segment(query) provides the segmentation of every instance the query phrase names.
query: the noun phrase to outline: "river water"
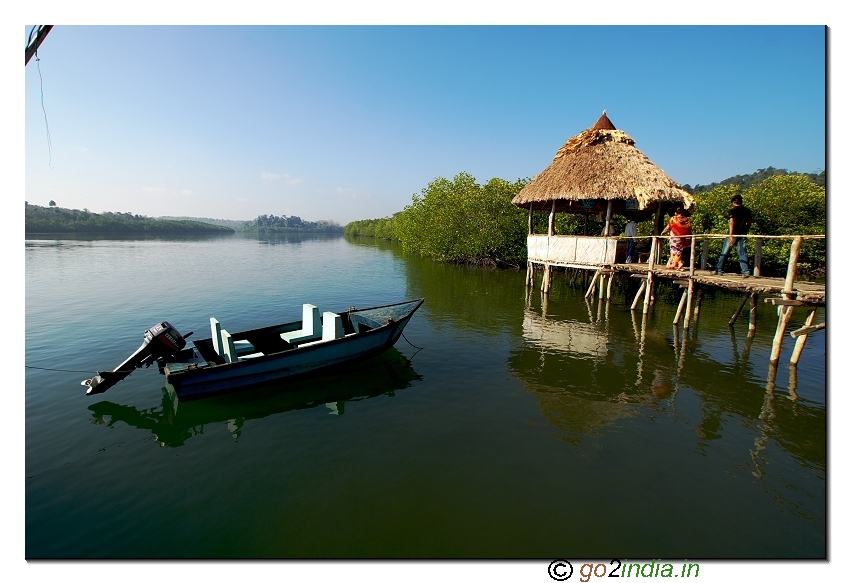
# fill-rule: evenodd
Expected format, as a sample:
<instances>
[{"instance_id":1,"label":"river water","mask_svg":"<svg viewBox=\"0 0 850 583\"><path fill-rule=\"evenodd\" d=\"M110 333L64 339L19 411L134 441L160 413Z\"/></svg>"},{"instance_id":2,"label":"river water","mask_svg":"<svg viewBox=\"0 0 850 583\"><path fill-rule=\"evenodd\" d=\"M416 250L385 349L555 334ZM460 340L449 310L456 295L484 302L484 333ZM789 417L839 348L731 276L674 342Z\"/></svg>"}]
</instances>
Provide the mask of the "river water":
<instances>
[{"instance_id":1,"label":"river water","mask_svg":"<svg viewBox=\"0 0 850 583\"><path fill-rule=\"evenodd\" d=\"M618 283L611 303L584 300L584 290L557 275L549 299L524 287L525 272L443 265L405 254L393 245L339 237L290 236L270 239L108 240L27 238L25 247L26 351L26 557L31 558L290 557L555 558L565 556L640 558L721 558L826 557L825 335L812 334L795 375L786 364L792 346L787 341L775 376L767 366L776 319L775 310L761 306L756 336L748 338L745 316L731 330L726 324L740 301L736 294L707 293L698 325L685 337L671 326L680 293L664 287L646 319L629 309L635 291L633 284ZM171 406L164 397L164 379L154 368L139 370L104 394L88 398L80 382L93 371L114 368L141 344L143 330L165 319L196 338L208 337L211 315L231 332L299 319L303 302L336 312L420 297L426 298L394 349L372 360L314 378ZM803 324L802 310L789 329Z\"/></svg>"}]
</instances>

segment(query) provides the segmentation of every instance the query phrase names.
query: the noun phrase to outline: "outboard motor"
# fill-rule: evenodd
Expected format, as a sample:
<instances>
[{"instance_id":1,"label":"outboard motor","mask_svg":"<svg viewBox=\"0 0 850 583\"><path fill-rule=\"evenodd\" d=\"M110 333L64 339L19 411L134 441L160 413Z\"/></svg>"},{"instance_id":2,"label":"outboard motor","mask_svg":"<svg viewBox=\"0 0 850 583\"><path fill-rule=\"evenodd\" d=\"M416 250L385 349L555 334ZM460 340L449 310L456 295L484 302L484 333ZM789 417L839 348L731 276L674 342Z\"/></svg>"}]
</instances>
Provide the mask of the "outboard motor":
<instances>
[{"instance_id":1,"label":"outboard motor","mask_svg":"<svg viewBox=\"0 0 850 583\"><path fill-rule=\"evenodd\" d=\"M99 372L94 378L82 381L81 384L88 387L86 393L88 395L103 393L128 375L134 370L143 366L148 366L158 358L170 356L177 354L186 346L186 340L176 329L167 322L163 322L152 327L144 332L144 342L132 355L111 372ZM191 336L191 332L185 336Z\"/></svg>"}]
</instances>

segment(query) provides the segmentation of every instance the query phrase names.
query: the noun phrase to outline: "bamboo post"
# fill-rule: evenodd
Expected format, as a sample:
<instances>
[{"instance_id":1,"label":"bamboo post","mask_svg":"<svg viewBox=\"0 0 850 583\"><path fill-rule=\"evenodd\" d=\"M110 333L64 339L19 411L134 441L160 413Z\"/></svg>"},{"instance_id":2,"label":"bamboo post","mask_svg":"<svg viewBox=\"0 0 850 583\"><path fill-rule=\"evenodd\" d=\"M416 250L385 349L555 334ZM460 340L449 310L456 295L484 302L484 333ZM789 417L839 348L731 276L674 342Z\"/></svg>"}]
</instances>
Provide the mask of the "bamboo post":
<instances>
[{"instance_id":1,"label":"bamboo post","mask_svg":"<svg viewBox=\"0 0 850 583\"><path fill-rule=\"evenodd\" d=\"M527 265L526 286L529 287L533 287L534 269L533 262L528 261Z\"/></svg>"},{"instance_id":2,"label":"bamboo post","mask_svg":"<svg viewBox=\"0 0 850 583\"><path fill-rule=\"evenodd\" d=\"M689 330L692 305L693 294L694 286L694 281L691 277L688 282L687 297L687 302L686 307L684 324L683 326L685 330ZM683 340L683 346L684 344L684 338Z\"/></svg>"},{"instance_id":3,"label":"bamboo post","mask_svg":"<svg viewBox=\"0 0 850 583\"><path fill-rule=\"evenodd\" d=\"M743 308L747 301L752 298L750 293L746 293L742 299L742 300L738 307L734 313L728 324L731 328L735 324Z\"/></svg>"},{"instance_id":4,"label":"bamboo post","mask_svg":"<svg viewBox=\"0 0 850 583\"><path fill-rule=\"evenodd\" d=\"M770 363L774 364L778 362L786 329L793 313L793 306L789 305L780 305L778 310L779 312L779 319L771 350ZM792 299L795 294L793 287L796 274L799 252L802 241L802 237L798 236L793 239L790 252L789 260L783 292L784 299Z\"/></svg>"},{"instance_id":5,"label":"bamboo post","mask_svg":"<svg viewBox=\"0 0 850 583\"><path fill-rule=\"evenodd\" d=\"M696 244L695 246L696 240L692 234L691 239L691 249L689 267L689 273L690 277L694 276L695 267L696 251Z\"/></svg>"},{"instance_id":6,"label":"bamboo post","mask_svg":"<svg viewBox=\"0 0 850 583\"><path fill-rule=\"evenodd\" d=\"M614 277L614 273L612 272L613 273L609 274L606 292L606 297L610 302L611 296L612 286Z\"/></svg>"},{"instance_id":7,"label":"bamboo post","mask_svg":"<svg viewBox=\"0 0 850 583\"><path fill-rule=\"evenodd\" d=\"M646 280L642 280L637 293L634 299L630 309L635 310L639 301L643 294L646 287Z\"/></svg>"},{"instance_id":8,"label":"bamboo post","mask_svg":"<svg viewBox=\"0 0 850 583\"><path fill-rule=\"evenodd\" d=\"M601 300L603 299L605 292L605 286L606 274L602 273L599 278L599 294L598 298Z\"/></svg>"},{"instance_id":9,"label":"bamboo post","mask_svg":"<svg viewBox=\"0 0 850 583\"><path fill-rule=\"evenodd\" d=\"M551 278L552 276L551 271L551 267L549 264L545 264L544 269L543 278L541 286L541 290L544 294L548 294L550 290L551 284Z\"/></svg>"},{"instance_id":10,"label":"bamboo post","mask_svg":"<svg viewBox=\"0 0 850 583\"><path fill-rule=\"evenodd\" d=\"M790 365L796 366L799 361L802 351L806 343L809 334L802 334L797 337L790 361ZM817 309L812 307L809 311L805 324L806 327L812 326L814 321Z\"/></svg>"},{"instance_id":11,"label":"bamboo post","mask_svg":"<svg viewBox=\"0 0 850 583\"><path fill-rule=\"evenodd\" d=\"M552 208L549 216L548 229L548 236L554 236L554 227L555 205L556 201L554 199L552 203Z\"/></svg>"},{"instance_id":12,"label":"bamboo post","mask_svg":"<svg viewBox=\"0 0 850 583\"><path fill-rule=\"evenodd\" d=\"M533 234L533 203L530 203L529 206L528 230L528 234L531 235Z\"/></svg>"},{"instance_id":13,"label":"bamboo post","mask_svg":"<svg viewBox=\"0 0 850 583\"><path fill-rule=\"evenodd\" d=\"M703 236L702 241L702 248L701 265L700 270L707 270L707 265L709 246L709 239Z\"/></svg>"},{"instance_id":14,"label":"bamboo post","mask_svg":"<svg viewBox=\"0 0 850 583\"><path fill-rule=\"evenodd\" d=\"M645 292L644 297L643 313L646 314L648 311L651 299L653 279L653 271L655 259L656 247L656 237L652 235L650 253L648 260L648 267Z\"/></svg>"},{"instance_id":15,"label":"bamboo post","mask_svg":"<svg viewBox=\"0 0 850 583\"><path fill-rule=\"evenodd\" d=\"M749 318L748 335L751 339L755 334L756 328L757 315L758 297L758 292L752 292L751 297L751 304Z\"/></svg>"},{"instance_id":16,"label":"bamboo post","mask_svg":"<svg viewBox=\"0 0 850 583\"><path fill-rule=\"evenodd\" d=\"M693 314L693 318L694 328L698 324L702 301L704 292L704 288L700 287L697 292L695 305Z\"/></svg>"},{"instance_id":17,"label":"bamboo post","mask_svg":"<svg viewBox=\"0 0 850 583\"><path fill-rule=\"evenodd\" d=\"M594 274L585 296L585 298L588 298L592 296L595 285L597 278L599 275L601 270L597 270Z\"/></svg>"},{"instance_id":18,"label":"bamboo post","mask_svg":"<svg viewBox=\"0 0 850 583\"><path fill-rule=\"evenodd\" d=\"M680 320L685 304L687 297L687 290L683 290L682 296L678 305L677 311L674 318L673 322L674 326L677 326Z\"/></svg>"},{"instance_id":19,"label":"bamboo post","mask_svg":"<svg viewBox=\"0 0 850 583\"><path fill-rule=\"evenodd\" d=\"M612 210L612 200L609 199L607 205L606 217L605 221L604 236L609 236L610 232L610 225Z\"/></svg>"},{"instance_id":20,"label":"bamboo post","mask_svg":"<svg viewBox=\"0 0 850 583\"><path fill-rule=\"evenodd\" d=\"M763 240L761 237L757 237L755 243L754 262L753 275L757 277L761 276L761 270L762 250Z\"/></svg>"}]
</instances>

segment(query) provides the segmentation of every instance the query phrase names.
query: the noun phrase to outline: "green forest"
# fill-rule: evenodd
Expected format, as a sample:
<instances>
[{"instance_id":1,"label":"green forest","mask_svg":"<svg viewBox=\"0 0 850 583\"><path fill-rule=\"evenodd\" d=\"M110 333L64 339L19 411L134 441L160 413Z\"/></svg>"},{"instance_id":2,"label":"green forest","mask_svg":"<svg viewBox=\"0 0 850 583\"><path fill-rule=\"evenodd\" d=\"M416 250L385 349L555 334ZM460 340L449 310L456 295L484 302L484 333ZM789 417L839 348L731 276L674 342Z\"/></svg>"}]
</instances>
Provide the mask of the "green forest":
<instances>
[{"instance_id":1,"label":"green forest","mask_svg":"<svg viewBox=\"0 0 850 583\"><path fill-rule=\"evenodd\" d=\"M131 213L93 213L89 211L63 208L53 205L44 207L27 203L25 207L25 232L32 234L44 233L131 234L225 234L237 232L256 234L291 233L343 233L343 227L334 221L306 221L296 216L262 215L251 221L238 221L184 217L165 217L153 218Z\"/></svg>"},{"instance_id":2,"label":"green forest","mask_svg":"<svg viewBox=\"0 0 850 583\"><path fill-rule=\"evenodd\" d=\"M248 233L266 234L283 233L343 233L343 227L336 222L327 220L311 221L306 221L297 216L288 216L262 215L257 217L254 221L245 222L240 231Z\"/></svg>"},{"instance_id":3,"label":"green forest","mask_svg":"<svg viewBox=\"0 0 850 583\"><path fill-rule=\"evenodd\" d=\"M44 233L128 234L223 234L235 232L231 228L194 221L178 220L178 221L155 219L131 213L93 213L86 210L67 209L56 206L43 207L26 203L25 208L25 232L29 234Z\"/></svg>"},{"instance_id":4,"label":"green forest","mask_svg":"<svg viewBox=\"0 0 850 583\"><path fill-rule=\"evenodd\" d=\"M344 226L346 235L376 237L399 242L405 250L443 261L498 266L524 267L527 255L526 238L528 227L528 212L512 205L511 200L530 180L522 179L512 182L494 178L482 185L467 173L460 173L452 180L437 178L419 193L413 195L411 204L391 217L355 221ZM753 214L751 233L769 235L802 234L826 234L825 173L807 174L769 168L747 175L736 176L705 187L687 187L695 197L691 218L694 233L727 234L730 197L740 193ZM784 271L790 248L790 240L768 240L764 242L762 253L762 272L766 275L781 275ZM805 241L797 267L801 274L818 275L824 271L826 263L826 240ZM559 234L585 234L585 216L560 213L555 217L555 232ZM547 213L534 213L534 233L545 233L548 227ZM586 233L600 233L604 225L595 215L589 215ZM651 235L653 226L651 220L638 224L638 235ZM709 256L713 259L720 253L721 239L710 241ZM616 214L613 218L615 233L622 233L626 219Z\"/></svg>"}]
</instances>

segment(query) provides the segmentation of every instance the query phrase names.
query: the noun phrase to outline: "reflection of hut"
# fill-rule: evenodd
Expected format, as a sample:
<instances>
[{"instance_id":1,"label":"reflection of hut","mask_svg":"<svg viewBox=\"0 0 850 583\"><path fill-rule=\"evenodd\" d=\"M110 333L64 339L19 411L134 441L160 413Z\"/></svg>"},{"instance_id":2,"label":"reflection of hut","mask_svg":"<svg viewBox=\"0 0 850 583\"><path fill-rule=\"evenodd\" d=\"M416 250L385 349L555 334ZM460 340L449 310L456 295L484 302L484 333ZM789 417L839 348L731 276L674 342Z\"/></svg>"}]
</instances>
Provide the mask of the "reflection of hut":
<instances>
[{"instance_id":1,"label":"reflection of hut","mask_svg":"<svg viewBox=\"0 0 850 583\"><path fill-rule=\"evenodd\" d=\"M558 151L552 163L513 198L513 204L529 210L528 262L575 267L594 268L615 262L616 238L609 237L612 213L629 216L639 222L655 217L655 235L661 231L664 213L678 203L691 207L693 198L634 146L634 141L629 135L615 128L604 112L594 126L569 139ZM606 218L602 236L587 237L585 219L585 236L556 236L554 232L554 214L562 212L584 215L600 214ZM548 233L543 235L532 234L533 210L549 211Z\"/></svg>"},{"instance_id":2,"label":"reflection of hut","mask_svg":"<svg viewBox=\"0 0 850 583\"><path fill-rule=\"evenodd\" d=\"M607 335L592 324L573 321L548 320L543 316L539 316L530 311L525 311L523 325L523 338L533 344L546 349L584 357L604 358L608 353Z\"/></svg>"}]
</instances>

